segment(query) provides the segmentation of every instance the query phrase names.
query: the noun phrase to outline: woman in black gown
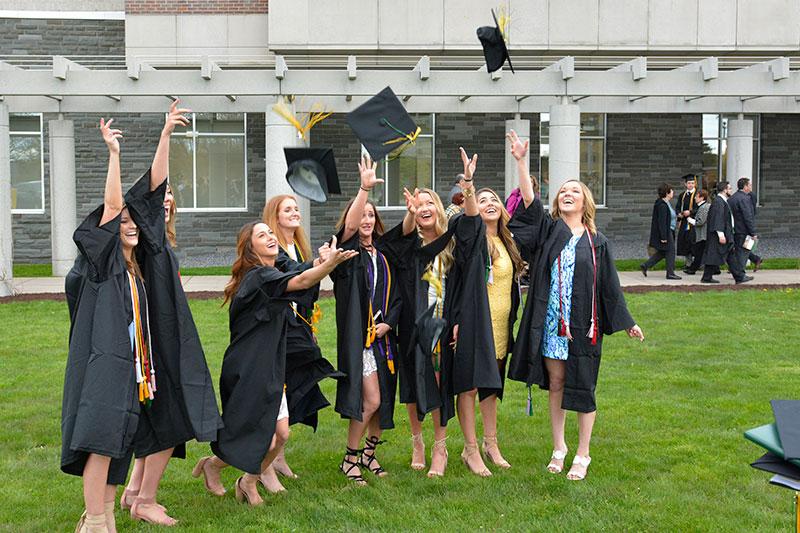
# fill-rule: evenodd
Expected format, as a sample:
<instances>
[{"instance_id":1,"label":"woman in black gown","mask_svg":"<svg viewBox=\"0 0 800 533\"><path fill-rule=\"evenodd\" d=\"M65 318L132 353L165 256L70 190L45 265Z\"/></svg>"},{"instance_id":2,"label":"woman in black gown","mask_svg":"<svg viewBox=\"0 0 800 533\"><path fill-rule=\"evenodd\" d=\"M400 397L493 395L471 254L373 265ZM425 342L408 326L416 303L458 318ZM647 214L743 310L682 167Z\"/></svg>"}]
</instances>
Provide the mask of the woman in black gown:
<instances>
[{"instance_id":1,"label":"woman in black gown","mask_svg":"<svg viewBox=\"0 0 800 533\"><path fill-rule=\"evenodd\" d=\"M62 405L62 443L61 468L65 473L83 476L83 495L86 509L76 529L80 533L115 532L114 503L117 485L125 482L133 451L152 446L153 423L152 408L160 399L154 388L157 379L151 354L146 292L134 250L139 242L139 230L124 205L121 190L119 148L120 130L111 128L113 118L106 123L101 119L100 128L109 150L109 161L104 204L89 214L73 234L80 254L66 280L71 326Z\"/></svg>"},{"instance_id":2,"label":"woman in black gown","mask_svg":"<svg viewBox=\"0 0 800 533\"><path fill-rule=\"evenodd\" d=\"M359 164L361 184L358 194L347 205L337 225L338 239L344 249L357 251L355 259L340 266L331 274L336 300L337 346L338 369L346 373L347 378L338 380L335 410L344 418L349 419L346 452L340 468L347 477L360 485L366 484L359 467L365 467L377 476L387 475L374 455L383 430L393 428L394 401L397 382L395 371L395 355L399 354L395 330L403 308L397 287L396 267L390 263L380 239L385 229L375 206L368 198L371 187L384 181L375 177L375 165L368 157ZM366 432L365 449L358 448Z\"/></svg>"},{"instance_id":3,"label":"woman in black gown","mask_svg":"<svg viewBox=\"0 0 800 533\"><path fill-rule=\"evenodd\" d=\"M548 390L554 450L547 469L554 474L563 470L567 449L564 437L566 410L578 411L579 446L567 478L573 480L584 480L590 461L589 446L596 413L595 390L601 356L603 336L624 330L632 338L643 340L643 335L628 311L620 285L609 241L595 228L594 217L595 207L590 190L578 180L566 180L554 199L551 214L546 216L540 200L535 197L530 183L526 157L529 142L522 144L513 130L508 136L517 165L523 204L519 206L509 225L522 249L523 256L531 262L531 291L527 298L509 369L509 378Z\"/></svg>"},{"instance_id":4,"label":"woman in black gown","mask_svg":"<svg viewBox=\"0 0 800 533\"><path fill-rule=\"evenodd\" d=\"M310 306L314 286L338 265L356 254L337 249L333 240L331 252L320 265L301 272L281 272L273 266L280 250L273 230L261 222L251 222L240 230L237 243L238 257L233 266L231 279L226 286L224 304L230 302L230 320L231 342L224 356L220 382L220 389L225 427L218 432L218 439L211 446L215 456L208 460L216 471L230 464L246 472L235 484L236 497L252 506L264 504L255 486L265 468L273 461L279 449L273 438L285 390L286 321L291 311L291 302Z\"/></svg>"}]
</instances>

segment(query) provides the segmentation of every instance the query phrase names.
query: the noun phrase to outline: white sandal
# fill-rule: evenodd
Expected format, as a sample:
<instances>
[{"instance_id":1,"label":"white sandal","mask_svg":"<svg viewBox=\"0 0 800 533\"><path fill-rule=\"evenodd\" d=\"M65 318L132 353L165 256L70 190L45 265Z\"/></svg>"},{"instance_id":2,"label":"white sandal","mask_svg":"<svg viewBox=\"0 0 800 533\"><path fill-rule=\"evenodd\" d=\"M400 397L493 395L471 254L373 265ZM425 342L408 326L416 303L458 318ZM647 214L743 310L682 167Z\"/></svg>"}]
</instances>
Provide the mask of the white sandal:
<instances>
[{"instance_id":1,"label":"white sandal","mask_svg":"<svg viewBox=\"0 0 800 533\"><path fill-rule=\"evenodd\" d=\"M572 480L583 480L588 472L588 467L591 462L591 457L589 456L581 457L583 456L576 455L574 458L571 469L567 476L567 479ZM585 471L581 474L573 471L576 465L584 467Z\"/></svg>"},{"instance_id":2,"label":"white sandal","mask_svg":"<svg viewBox=\"0 0 800 533\"><path fill-rule=\"evenodd\" d=\"M554 449L552 454L550 463L546 467L549 472L555 474L561 473L563 470L563 465L558 465L553 462L553 460L559 460L563 461L568 453L568 450L562 451Z\"/></svg>"}]
</instances>

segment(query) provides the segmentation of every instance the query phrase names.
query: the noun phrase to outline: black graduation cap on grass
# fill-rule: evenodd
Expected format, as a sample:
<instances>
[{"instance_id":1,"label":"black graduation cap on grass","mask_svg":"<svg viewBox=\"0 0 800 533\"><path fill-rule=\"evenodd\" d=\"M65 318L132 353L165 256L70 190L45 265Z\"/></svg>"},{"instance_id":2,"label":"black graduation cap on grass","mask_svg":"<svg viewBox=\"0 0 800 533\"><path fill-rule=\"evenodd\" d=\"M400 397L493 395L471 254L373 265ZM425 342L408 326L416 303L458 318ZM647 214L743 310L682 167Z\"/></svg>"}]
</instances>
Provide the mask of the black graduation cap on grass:
<instances>
[{"instance_id":1,"label":"black graduation cap on grass","mask_svg":"<svg viewBox=\"0 0 800 533\"><path fill-rule=\"evenodd\" d=\"M285 157L288 167L286 178L293 191L301 196L317 202L326 202L330 194L341 194L334 155L331 147L316 148L284 148Z\"/></svg>"},{"instance_id":2,"label":"black graduation cap on grass","mask_svg":"<svg viewBox=\"0 0 800 533\"><path fill-rule=\"evenodd\" d=\"M494 10L491 11L495 22L495 26L485 26L477 28L477 35L482 45L488 72L490 73L500 69L507 60L513 74L514 71L503 35L502 31L497 20Z\"/></svg>"},{"instance_id":3,"label":"black graduation cap on grass","mask_svg":"<svg viewBox=\"0 0 800 533\"><path fill-rule=\"evenodd\" d=\"M354 110L346 115L346 119L353 131L374 160L380 160L388 154L402 148L405 143L414 141L420 130L393 91L388 86Z\"/></svg>"},{"instance_id":4,"label":"black graduation cap on grass","mask_svg":"<svg viewBox=\"0 0 800 533\"><path fill-rule=\"evenodd\" d=\"M800 400L778 399L774 399L770 401L776 426L783 450L784 458L788 460L796 460L800 459Z\"/></svg>"}]
</instances>

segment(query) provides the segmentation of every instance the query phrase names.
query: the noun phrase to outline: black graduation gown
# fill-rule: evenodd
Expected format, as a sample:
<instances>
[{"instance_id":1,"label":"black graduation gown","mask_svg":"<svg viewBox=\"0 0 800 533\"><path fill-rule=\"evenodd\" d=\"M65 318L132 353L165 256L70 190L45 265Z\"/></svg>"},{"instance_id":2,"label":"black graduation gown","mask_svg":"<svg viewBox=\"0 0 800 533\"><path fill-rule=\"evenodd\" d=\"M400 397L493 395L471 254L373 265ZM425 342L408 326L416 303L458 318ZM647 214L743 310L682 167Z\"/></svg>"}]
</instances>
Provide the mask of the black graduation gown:
<instances>
[{"instance_id":1,"label":"black graduation gown","mask_svg":"<svg viewBox=\"0 0 800 533\"><path fill-rule=\"evenodd\" d=\"M649 241L649 245L658 250L666 251L669 246L668 234L670 231L670 219L671 217L669 205L661 198L657 198L654 204L651 221L651 225Z\"/></svg>"},{"instance_id":2,"label":"black graduation gown","mask_svg":"<svg viewBox=\"0 0 800 533\"><path fill-rule=\"evenodd\" d=\"M333 281L336 304L337 342L337 368L348 376L338 381L335 409L343 418L362 420L363 404L362 400L363 358L368 322L370 289L368 285L367 266L371 261L369 253L360 246L358 232L346 241L341 241L341 231L337 236L339 247L348 250L359 250L359 255L338 265L330 275ZM373 303L373 314L381 309L381 316L376 323L386 322L392 328L383 339L379 339L372 345L377 367L380 398L379 416L381 429L393 429L394 403L397 385L397 374L390 372L387 361L389 349L394 357L396 373L399 353L395 331L402 312L402 303L396 277L397 270L395 265L389 264L389 271L392 278L388 302L384 302L386 283L381 262L378 260L377 281ZM373 242L377 250L385 255L386 249L379 238L374 238Z\"/></svg>"},{"instance_id":3,"label":"black graduation gown","mask_svg":"<svg viewBox=\"0 0 800 533\"><path fill-rule=\"evenodd\" d=\"M313 305L311 298L312 289L285 294L287 283L297 273L283 273L270 266L252 267L245 275L230 305L230 345L225 352L220 379L220 394L222 405L224 427L218 431L218 439L210 444L213 452L226 463L251 474L260 474L262 462L269 450L275 429L284 387L286 347L286 326L291 300Z\"/></svg>"},{"instance_id":4,"label":"black graduation gown","mask_svg":"<svg viewBox=\"0 0 800 533\"><path fill-rule=\"evenodd\" d=\"M633 327L635 323L627 309L608 240L599 232L593 236L597 267L596 303L598 336L596 344L591 346L591 339L586 336L589 330L592 312L592 290L594 275L591 245L587 234L583 235L577 244L570 319L570 328L574 340L569 343L562 408L582 412L593 412L596 408L594 393L600 364L603 336ZM536 252L532 268L532 291L528 294L510 364L508 378L536 385L543 389L549 389L549 380L542 351L543 330L549 296L551 266L573 235L562 219L552 220L544 211L540 201L536 199L527 209L521 204L509 225L516 238L524 241L526 250Z\"/></svg>"},{"instance_id":5,"label":"black graduation gown","mask_svg":"<svg viewBox=\"0 0 800 533\"><path fill-rule=\"evenodd\" d=\"M82 475L88 454L94 453L112 458L107 481L112 484L124 483L140 416L133 352L128 327L132 317L130 289L120 236L120 215L99 227L104 208L100 206L89 215L76 230L73 237L80 253L76 265L67 277L65 289L68 297L71 325L62 402L62 442L61 469L67 474ZM147 316L146 300L143 296L140 300L141 317ZM136 280L141 295L141 281Z\"/></svg>"},{"instance_id":6,"label":"black graduation gown","mask_svg":"<svg viewBox=\"0 0 800 533\"><path fill-rule=\"evenodd\" d=\"M686 218L678 218L676 242L676 255L686 256L691 254L691 248L694 241L694 226L688 222ZM695 196L697 189L695 188L692 192L684 191L678 198L676 202L676 212L679 214L687 210L691 212L696 209L696 203Z\"/></svg>"},{"instance_id":7,"label":"black graduation gown","mask_svg":"<svg viewBox=\"0 0 800 533\"><path fill-rule=\"evenodd\" d=\"M447 232L424 247L416 229L407 235L402 234L402 222L380 237L390 261L397 265L399 285L402 292L403 312L398 325L398 343L400 350L400 362L398 366L400 403L416 403L418 420L423 420L426 414L444 406L452 406L452 401L448 401L447 371L442 368L442 360L440 356L440 382L437 383L434 367L430 357L423 353L417 342L416 320L428 307L428 295L429 283L421 278L428 267L449 242L454 231ZM455 413L443 412L440 417L443 426ZM448 293L448 279L446 275L443 280L445 298ZM450 340L443 334L441 344L445 344ZM443 318L447 320L443 305Z\"/></svg>"},{"instance_id":8,"label":"black graduation gown","mask_svg":"<svg viewBox=\"0 0 800 533\"><path fill-rule=\"evenodd\" d=\"M730 208L727 202L718 196L711 204L708 215L706 245L703 257L703 264L708 265L717 266L725 264L729 253L733 248L733 233L732 216ZM725 237L726 244L720 244L717 231L722 231Z\"/></svg>"},{"instance_id":9,"label":"black graduation gown","mask_svg":"<svg viewBox=\"0 0 800 533\"><path fill-rule=\"evenodd\" d=\"M290 424L302 423L316 429L318 422L318 411L330 405L319 387L319 382L326 378L340 378L346 375L342 372L335 370L331 363L323 357L309 325L299 318L295 312L290 310L287 321L286 358L286 369L285 382ZM299 273L313 267L313 261L300 262L294 261L281 247L275 266L279 271ZM313 309L313 302L319 298L319 283L309 290L309 297L312 304L312 308L296 304L297 312L310 322Z\"/></svg>"},{"instance_id":10,"label":"black graduation gown","mask_svg":"<svg viewBox=\"0 0 800 533\"><path fill-rule=\"evenodd\" d=\"M137 451L137 456L143 456L176 446L173 456L185 457L185 442L194 439L203 442L213 441L222 425L212 381L198 333L180 279L178 261L166 236L163 202L167 181L151 192L149 169L124 196L132 218L139 228L140 234L137 256L148 291L148 301L150 308L150 322L159 401L151 411L156 442L152 449Z\"/></svg>"},{"instance_id":11,"label":"black graduation gown","mask_svg":"<svg viewBox=\"0 0 800 533\"><path fill-rule=\"evenodd\" d=\"M480 216L461 215L450 220L455 226L455 263L448 275L448 289L445 300L445 314L450 318L442 346L444 367L450 369L448 377L451 397L477 388L481 400L493 394L502 394L503 379L498 369L486 282L488 254L485 225ZM455 351L450 345L454 324L460 327Z\"/></svg>"}]
</instances>

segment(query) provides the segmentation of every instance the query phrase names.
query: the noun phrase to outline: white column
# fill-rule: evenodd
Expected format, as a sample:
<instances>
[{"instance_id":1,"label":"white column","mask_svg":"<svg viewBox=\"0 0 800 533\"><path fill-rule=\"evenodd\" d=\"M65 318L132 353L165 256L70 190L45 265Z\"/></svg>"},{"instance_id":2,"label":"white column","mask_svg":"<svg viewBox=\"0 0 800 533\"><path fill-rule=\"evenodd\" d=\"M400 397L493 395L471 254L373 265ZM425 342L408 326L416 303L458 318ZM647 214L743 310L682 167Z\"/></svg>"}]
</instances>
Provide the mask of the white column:
<instances>
[{"instance_id":1,"label":"white column","mask_svg":"<svg viewBox=\"0 0 800 533\"><path fill-rule=\"evenodd\" d=\"M74 122L60 118L49 122L51 227L52 271L54 276L65 276L73 265L77 252L72 236L77 225L76 216L75 153Z\"/></svg>"},{"instance_id":2,"label":"white column","mask_svg":"<svg viewBox=\"0 0 800 533\"><path fill-rule=\"evenodd\" d=\"M0 103L0 296L8 296L13 295L12 283L13 277L13 249L11 203L10 143L9 138L9 119L8 106Z\"/></svg>"},{"instance_id":3,"label":"white column","mask_svg":"<svg viewBox=\"0 0 800 533\"><path fill-rule=\"evenodd\" d=\"M579 179L580 161L580 109L579 105L563 103L551 105L550 110L549 135L549 196L550 202L556 197L562 184L571 179Z\"/></svg>"},{"instance_id":4,"label":"white column","mask_svg":"<svg viewBox=\"0 0 800 533\"><path fill-rule=\"evenodd\" d=\"M265 133L266 143L266 177L265 190L266 194L265 203L270 198L276 195L287 194L294 196L297 200L305 232L311 239L310 201L295 194L286 180L287 165L283 151L284 147L299 147L304 145L297 129L276 113L268 106L266 110L266 129Z\"/></svg>"},{"instance_id":5,"label":"white column","mask_svg":"<svg viewBox=\"0 0 800 533\"><path fill-rule=\"evenodd\" d=\"M518 187L518 178L516 166L516 160L510 152L510 142L506 136L505 143L505 189L503 195L506 199L512 191ZM518 114L514 120L505 120L505 131L507 135L513 129L523 144L530 139L530 121L521 119ZM531 150L535 149L538 157L539 146L535 147L531 146L527 154L528 168L530 169Z\"/></svg>"},{"instance_id":6,"label":"white column","mask_svg":"<svg viewBox=\"0 0 800 533\"><path fill-rule=\"evenodd\" d=\"M737 189L737 183L738 179L743 177L752 178L753 163L752 159L753 153L753 120L744 120L740 118L736 120L729 120L727 128L727 166L725 179L730 183L735 192Z\"/></svg>"}]
</instances>

